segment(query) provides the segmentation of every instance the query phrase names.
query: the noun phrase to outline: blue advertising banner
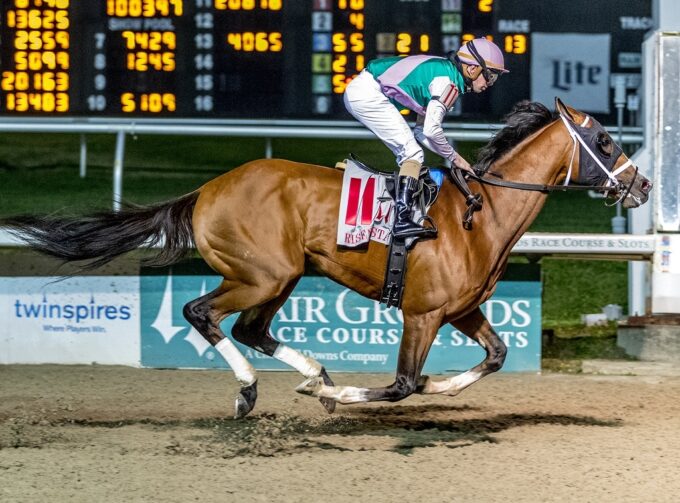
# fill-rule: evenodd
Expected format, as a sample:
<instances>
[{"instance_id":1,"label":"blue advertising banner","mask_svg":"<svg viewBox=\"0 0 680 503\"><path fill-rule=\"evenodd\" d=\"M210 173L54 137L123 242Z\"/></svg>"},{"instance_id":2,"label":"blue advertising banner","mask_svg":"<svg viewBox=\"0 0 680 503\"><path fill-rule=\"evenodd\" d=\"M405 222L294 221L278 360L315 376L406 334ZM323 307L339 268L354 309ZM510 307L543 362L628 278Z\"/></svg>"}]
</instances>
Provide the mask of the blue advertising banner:
<instances>
[{"instance_id":1,"label":"blue advertising banner","mask_svg":"<svg viewBox=\"0 0 680 503\"><path fill-rule=\"evenodd\" d=\"M316 359L330 371L369 372L395 372L402 329L401 312L365 298L323 277L304 276L290 297L274 318L270 334L276 339ZM141 277L141 366L169 368L228 368L224 360L202 336L184 320L182 309L186 303L216 288L221 280L218 276L163 275ZM541 283L537 281L501 281L493 297L483 305L483 311L496 331L509 348L504 371L539 371L541 347ZM484 350L450 325L441 328L429 354L424 371L431 374L467 370L482 361L485 355ZM236 344L257 370L291 370L287 366L248 347ZM229 334L238 314L224 320L221 326L225 334Z\"/></svg>"}]
</instances>

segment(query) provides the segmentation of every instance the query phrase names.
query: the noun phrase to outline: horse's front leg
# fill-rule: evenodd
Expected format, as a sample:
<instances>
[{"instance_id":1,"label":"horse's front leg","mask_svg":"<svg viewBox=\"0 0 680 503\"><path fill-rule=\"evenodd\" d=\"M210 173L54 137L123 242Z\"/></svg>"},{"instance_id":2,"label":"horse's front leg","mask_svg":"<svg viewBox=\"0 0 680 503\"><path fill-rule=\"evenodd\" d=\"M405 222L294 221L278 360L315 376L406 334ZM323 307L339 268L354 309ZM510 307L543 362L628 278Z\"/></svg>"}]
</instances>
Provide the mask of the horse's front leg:
<instances>
[{"instance_id":1,"label":"horse's front leg","mask_svg":"<svg viewBox=\"0 0 680 503\"><path fill-rule=\"evenodd\" d=\"M422 376L418 386L417 392L423 394L445 394L451 396L457 395L464 389L489 374L498 371L503 365L508 348L495 332L488 321L479 308L476 310L452 323L453 326L478 343L486 352L486 358L477 366L461 374L446 379L434 381L427 376Z\"/></svg>"},{"instance_id":2,"label":"horse's front leg","mask_svg":"<svg viewBox=\"0 0 680 503\"><path fill-rule=\"evenodd\" d=\"M421 371L430 348L442 322L442 309L424 314L404 316L404 328L399 352L395 382L387 387L377 388L363 388L348 386L327 386L321 377L308 379L299 386L296 391L321 398L328 398L342 404L346 404L384 400L391 401L397 401L405 398L413 393L416 389Z\"/></svg>"}]
</instances>

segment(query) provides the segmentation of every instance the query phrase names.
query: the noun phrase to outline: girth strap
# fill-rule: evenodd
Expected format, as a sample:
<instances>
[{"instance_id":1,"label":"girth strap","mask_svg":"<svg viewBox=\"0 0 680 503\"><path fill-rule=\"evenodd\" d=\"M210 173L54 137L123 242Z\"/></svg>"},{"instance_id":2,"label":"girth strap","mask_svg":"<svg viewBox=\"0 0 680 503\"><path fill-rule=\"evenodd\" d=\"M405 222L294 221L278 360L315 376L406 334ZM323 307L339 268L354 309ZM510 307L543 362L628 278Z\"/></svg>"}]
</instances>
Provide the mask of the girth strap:
<instances>
[{"instance_id":1,"label":"girth strap","mask_svg":"<svg viewBox=\"0 0 680 503\"><path fill-rule=\"evenodd\" d=\"M385 304L389 307L394 307L401 308L401 305L404 291L408 249L404 240L399 238L393 238L389 248L386 267L384 283L381 295L380 302Z\"/></svg>"}]
</instances>

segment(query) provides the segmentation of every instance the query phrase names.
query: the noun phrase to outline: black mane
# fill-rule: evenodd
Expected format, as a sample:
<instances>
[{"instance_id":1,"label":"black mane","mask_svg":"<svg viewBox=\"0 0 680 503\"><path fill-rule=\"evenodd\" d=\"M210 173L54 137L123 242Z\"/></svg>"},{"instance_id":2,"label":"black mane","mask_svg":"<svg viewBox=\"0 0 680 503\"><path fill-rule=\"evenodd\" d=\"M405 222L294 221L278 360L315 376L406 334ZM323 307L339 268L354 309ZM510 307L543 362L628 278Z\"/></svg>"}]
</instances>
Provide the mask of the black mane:
<instances>
[{"instance_id":1,"label":"black mane","mask_svg":"<svg viewBox=\"0 0 680 503\"><path fill-rule=\"evenodd\" d=\"M475 168L486 172L494 162L525 138L552 122L558 117L541 103L525 100L516 104L511 111L504 117L505 127L496 133L487 145L479 150L477 162Z\"/></svg>"}]
</instances>

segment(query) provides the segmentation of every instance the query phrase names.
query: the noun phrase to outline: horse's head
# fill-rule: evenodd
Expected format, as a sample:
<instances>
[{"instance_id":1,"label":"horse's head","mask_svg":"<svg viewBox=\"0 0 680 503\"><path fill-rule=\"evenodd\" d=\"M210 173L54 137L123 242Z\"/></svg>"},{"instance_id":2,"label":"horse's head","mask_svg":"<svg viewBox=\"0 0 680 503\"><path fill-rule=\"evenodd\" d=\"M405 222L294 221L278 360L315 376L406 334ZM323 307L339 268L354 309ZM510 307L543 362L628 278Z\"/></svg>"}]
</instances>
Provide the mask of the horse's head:
<instances>
[{"instance_id":1,"label":"horse's head","mask_svg":"<svg viewBox=\"0 0 680 503\"><path fill-rule=\"evenodd\" d=\"M622 203L624 208L631 208L639 206L647 201L652 187L652 182L640 174L638 169L624 153L621 147L613 141L611 137L598 121L587 115L567 106L556 97L556 109L573 142L573 148L569 156L569 163L567 167L566 184L572 179L578 184L596 187L608 197Z\"/></svg>"}]
</instances>

